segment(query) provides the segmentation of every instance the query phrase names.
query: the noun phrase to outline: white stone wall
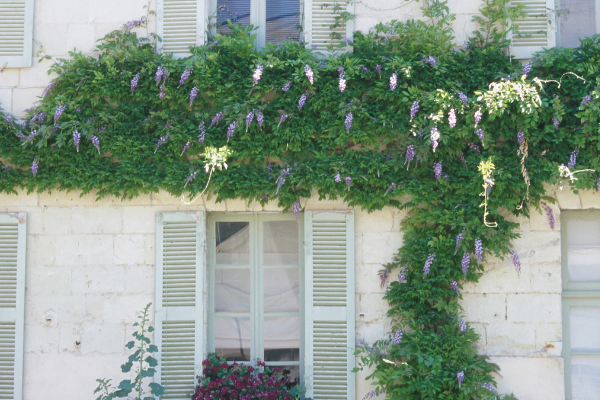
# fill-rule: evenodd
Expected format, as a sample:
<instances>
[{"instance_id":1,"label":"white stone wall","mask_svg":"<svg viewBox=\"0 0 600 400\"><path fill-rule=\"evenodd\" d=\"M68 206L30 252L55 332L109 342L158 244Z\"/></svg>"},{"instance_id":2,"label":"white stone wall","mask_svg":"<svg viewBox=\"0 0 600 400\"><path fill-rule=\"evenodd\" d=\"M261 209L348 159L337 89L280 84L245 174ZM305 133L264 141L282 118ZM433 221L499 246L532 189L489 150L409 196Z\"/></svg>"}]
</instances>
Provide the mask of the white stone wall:
<instances>
[{"instance_id":1,"label":"white stone wall","mask_svg":"<svg viewBox=\"0 0 600 400\"><path fill-rule=\"evenodd\" d=\"M137 20L146 12L143 7L147 4L147 0L35 0L33 39L43 47L45 53L56 59L69 57L68 52L74 50L89 53L96 47L96 41L111 31L119 28L128 21ZM31 68L5 69L0 75L0 108L18 117L22 117L27 109L33 106L51 79L55 78L56 74L47 75L47 71L52 64L50 60L37 61L38 46L34 43L33 50L34 61ZM355 30L367 31L379 22L388 22L394 19L403 20L422 17L419 4L413 1L397 0L367 0L355 3ZM457 45L462 46L475 27L472 18L482 4L482 0L450 0L448 4L457 17L453 24ZM151 15L148 29L151 33L156 31L156 16ZM151 3L150 9L155 12L156 0ZM144 36L146 29L136 29Z\"/></svg>"},{"instance_id":2,"label":"white stone wall","mask_svg":"<svg viewBox=\"0 0 600 400\"><path fill-rule=\"evenodd\" d=\"M217 203L203 199L189 206L165 193L146 195L127 201L111 198L95 201L95 196L55 192L38 194L0 195L0 212L23 211L28 216L25 345L25 399L75 400L92 394L97 378L106 377L120 381L119 366L127 358L124 345L129 339L136 312L154 298L154 238L156 213L162 211L202 210L209 212L272 212L281 210L272 202L266 206L239 200ZM466 318L482 336L477 349L500 366L502 377L498 377L500 392L513 393L521 400L564 399L562 347L560 222L560 210L600 208L600 197L595 191L574 195L566 190L556 191L557 203L553 207L556 223L554 230L550 229L546 216L533 212L531 219L519 218L522 237L513 243L522 261L522 272L518 276L510 260L490 259L479 283L465 285L463 293ZM390 322L386 317L387 307L377 273L403 243L399 225L406 213L390 208L370 213L355 208L356 309L357 336L371 342L390 334ZM342 201L320 201L314 196L301 205L307 210L348 208ZM372 389L364 379L366 372L357 375L357 400Z\"/></svg>"}]
</instances>

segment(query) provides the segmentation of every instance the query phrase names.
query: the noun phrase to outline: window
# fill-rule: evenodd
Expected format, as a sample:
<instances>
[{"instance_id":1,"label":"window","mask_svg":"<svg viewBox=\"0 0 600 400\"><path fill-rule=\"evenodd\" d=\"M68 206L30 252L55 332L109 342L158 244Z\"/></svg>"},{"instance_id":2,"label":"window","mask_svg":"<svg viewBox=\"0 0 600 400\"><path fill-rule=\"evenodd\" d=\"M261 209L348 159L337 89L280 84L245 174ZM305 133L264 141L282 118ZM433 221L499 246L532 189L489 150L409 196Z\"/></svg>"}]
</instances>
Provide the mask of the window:
<instances>
[{"instance_id":1,"label":"window","mask_svg":"<svg viewBox=\"0 0 600 400\"><path fill-rule=\"evenodd\" d=\"M355 377L352 371L355 362L354 223L352 211L307 211L298 222L293 215L275 214L210 214L207 225L204 212L157 213L156 250L155 339L158 348L155 380L167 388L163 399L187 399L195 383L195 376L202 374L202 360L211 350L231 360L246 361L263 357L268 364L286 367L307 387L306 397L316 400L354 400Z\"/></svg>"},{"instance_id":2,"label":"window","mask_svg":"<svg viewBox=\"0 0 600 400\"><path fill-rule=\"evenodd\" d=\"M513 25L518 26L519 34L512 36L512 46L511 53L515 58L520 59L530 58L536 52L546 48L555 46L555 23L553 22L555 10L555 0L512 0L511 5L515 6L520 4L524 6L523 11L524 15L522 18L512 21Z\"/></svg>"},{"instance_id":3,"label":"window","mask_svg":"<svg viewBox=\"0 0 600 400\"><path fill-rule=\"evenodd\" d=\"M33 0L14 0L12 1L0 1L0 70L3 68L15 68L30 67L32 59L33 23L33 11L34 5Z\"/></svg>"},{"instance_id":4,"label":"window","mask_svg":"<svg viewBox=\"0 0 600 400\"><path fill-rule=\"evenodd\" d=\"M580 43L579 38L588 37L593 35L599 31L599 22L596 10L600 9L600 1L596 0L557 0L557 25L558 31L557 40L557 44L562 47L579 47Z\"/></svg>"},{"instance_id":5,"label":"window","mask_svg":"<svg viewBox=\"0 0 600 400\"><path fill-rule=\"evenodd\" d=\"M563 355L565 362L565 378L566 400L577 400L599 399L600 387L600 211L588 212L563 212L561 216L562 251Z\"/></svg>"},{"instance_id":6,"label":"window","mask_svg":"<svg viewBox=\"0 0 600 400\"><path fill-rule=\"evenodd\" d=\"M303 276L302 225L293 215L285 214L242 215L238 214L218 214L209 216L208 235L209 295L208 344L209 350L230 361L243 362L262 360L270 367L277 366L290 371L290 380L299 382L302 355L301 336L303 322Z\"/></svg>"},{"instance_id":7,"label":"window","mask_svg":"<svg viewBox=\"0 0 600 400\"><path fill-rule=\"evenodd\" d=\"M342 12L353 12L353 3L349 0L158 0L157 13L157 34L163 39L158 48L164 52L173 53L177 56L189 56L189 47L204 45L209 28L211 34L229 32L226 22L229 19L243 25L253 24L257 29L256 45L261 48L267 43L278 43L285 40L302 40L317 51L326 52L329 44L338 44L340 39L331 39L332 26ZM342 37L353 37L353 22L349 21L343 26L336 27L334 31Z\"/></svg>"}]
</instances>

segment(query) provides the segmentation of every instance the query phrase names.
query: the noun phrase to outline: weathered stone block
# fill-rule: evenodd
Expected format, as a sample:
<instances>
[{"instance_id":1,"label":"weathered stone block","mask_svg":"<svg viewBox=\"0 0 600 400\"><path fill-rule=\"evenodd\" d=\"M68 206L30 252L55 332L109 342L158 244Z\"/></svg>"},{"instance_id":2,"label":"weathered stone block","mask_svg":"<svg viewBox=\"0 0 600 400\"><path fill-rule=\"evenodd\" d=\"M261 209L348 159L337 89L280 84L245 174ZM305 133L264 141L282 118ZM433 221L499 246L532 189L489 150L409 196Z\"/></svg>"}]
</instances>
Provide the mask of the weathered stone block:
<instances>
[{"instance_id":1,"label":"weathered stone block","mask_svg":"<svg viewBox=\"0 0 600 400\"><path fill-rule=\"evenodd\" d=\"M486 264L484 273L477 283L467 282L463 283L463 293L505 293L510 291L515 292L530 292L531 278L529 272L529 265L522 263L521 270L521 274L517 273L511 261L507 260L502 261L498 260L498 263L490 265Z\"/></svg>"},{"instance_id":2,"label":"weathered stone block","mask_svg":"<svg viewBox=\"0 0 600 400\"><path fill-rule=\"evenodd\" d=\"M225 199L226 208L227 212L247 212L248 210L248 201L244 199L227 199L226 201Z\"/></svg>"},{"instance_id":3,"label":"weathered stone block","mask_svg":"<svg viewBox=\"0 0 600 400\"><path fill-rule=\"evenodd\" d=\"M582 205L582 209L600 209L600 193L596 190L583 190L579 193Z\"/></svg>"},{"instance_id":4,"label":"weathered stone block","mask_svg":"<svg viewBox=\"0 0 600 400\"><path fill-rule=\"evenodd\" d=\"M491 323L497 323L505 321L505 294L471 294L463 293L463 299L460 303L462 304L466 318L465 319L470 322Z\"/></svg>"},{"instance_id":5,"label":"weathered stone block","mask_svg":"<svg viewBox=\"0 0 600 400\"><path fill-rule=\"evenodd\" d=\"M514 247L520 257L521 262L530 264L541 263L549 264L550 263L560 263L561 258L560 231L557 227L554 232L523 232L520 240L514 242Z\"/></svg>"},{"instance_id":6,"label":"weathered stone block","mask_svg":"<svg viewBox=\"0 0 600 400\"><path fill-rule=\"evenodd\" d=\"M70 268L53 266L49 267L42 267L37 266L33 267L28 267L26 274L26 292L32 296L43 295L58 295L67 296L71 294L71 275L72 271Z\"/></svg>"},{"instance_id":7,"label":"weathered stone block","mask_svg":"<svg viewBox=\"0 0 600 400\"><path fill-rule=\"evenodd\" d=\"M12 113L12 105L13 89L11 88L0 88L0 107L6 112ZM2 193L1 195L2 197L6 194Z\"/></svg>"},{"instance_id":8,"label":"weathered stone block","mask_svg":"<svg viewBox=\"0 0 600 400\"><path fill-rule=\"evenodd\" d=\"M519 355L527 355L536 351L536 332L534 324L519 324L497 323L493 323L488 325L486 330L487 334L487 355L508 355L512 356Z\"/></svg>"},{"instance_id":9,"label":"weathered stone block","mask_svg":"<svg viewBox=\"0 0 600 400\"><path fill-rule=\"evenodd\" d=\"M122 354L125 348L125 327L119 324L105 324L101 325L85 324L83 327L81 338L81 354L92 353L101 353L106 354L115 353Z\"/></svg>"},{"instance_id":10,"label":"weathered stone block","mask_svg":"<svg viewBox=\"0 0 600 400\"><path fill-rule=\"evenodd\" d=\"M356 294L376 293L383 297L388 285L392 281L397 280L397 270L389 276L386 284L382 289L381 285L381 281L378 275L379 270L383 269L381 265L373 264L362 265L356 265Z\"/></svg>"},{"instance_id":11,"label":"weathered stone block","mask_svg":"<svg viewBox=\"0 0 600 400\"><path fill-rule=\"evenodd\" d=\"M563 190L558 189L554 192L557 200L558 207L562 210L577 210L582 208L581 200L579 194L574 194L566 183Z\"/></svg>"},{"instance_id":12,"label":"weathered stone block","mask_svg":"<svg viewBox=\"0 0 600 400\"><path fill-rule=\"evenodd\" d=\"M363 233L363 240L362 245L363 249L362 262L365 264L382 264L389 263L402 245L403 241L403 234L398 232L392 232L390 233Z\"/></svg>"},{"instance_id":13,"label":"weathered stone block","mask_svg":"<svg viewBox=\"0 0 600 400\"><path fill-rule=\"evenodd\" d=\"M14 68L10 68L8 69L4 69L1 76L0 83L0 88L10 88L15 87L19 85L19 74L22 69Z\"/></svg>"},{"instance_id":14,"label":"weathered stone block","mask_svg":"<svg viewBox=\"0 0 600 400\"><path fill-rule=\"evenodd\" d=\"M119 293L124 291L125 287L125 267L119 266L85 266L72 269L72 290L74 294L87 294L110 293Z\"/></svg>"},{"instance_id":15,"label":"weathered stone block","mask_svg":"<svg viewBox=\"0 0 600 400\"><path fill-rule=\"evenodd\" d=\"M109 265L114 263L113 245L114 239L113 235L102 234L96 235L62 235L56 237L56 263L60 265L69 266Z\"/></svg>"},{"instance_id":16,"label":"weathered stone block","mask_svg":"<svg viewBox=\"0 0 600 400\"><path fill-rule=\"evenodd\" d=\"M37 235L29 236L28 234L27 242L28 248L26 258L26 263L27 267L35 267L50 266L55 264L56 256L56 240L54 236L48 235Z\"/></svg>"},{"instance_id":17,"label":"weathered stone block","mask_svg":"<svg viewBox=\"0 0 600 400\"><path fill-rule=\"evenodd\" d=\"M25 110L30 108L39 98L43 92L44 87L39 87L35 88L12 88L12 112L15 117L20 118L24 118L26 114L25 115Z\"/></svg>"},{"instance_id":18,"label":"weathered stone block","mask_svg":"<svg viewBox=\"0 0 600 400\"><path fill-rule=\"evenodd\" d=\"M538 265L533 265L529 267L530 273L531 290L534 292L545 293L562 293L562 281L561 270L562 268L560 264L540 264Z\"/></svg>"},{"instance_id":19,"label":"weathered stone block","mask_svg":"<svg viewBox=\"0 0 600 400\"><path fill-rule=\"evenodd\" d=\"M139 293L154 294L155 284L155 267L151 265L149 266L127 266L125 269L125 292L129 294Z\"/></svg>"},{"instance_id":20,"label":"weathered stone block","mask_svg":"<svg viewBox=\"0 0 600 400\"><path fill-rule=\"evenodd\" d=\"M81 341L82 325L69 323L70 324L61 324L60 328L59 349L58 351L61 353L80 353L81 349Z\"/></svg>"},{"instance_id":21,"label":"weathered stone block","mask_svg":"<svg viewBox=\"0 0 600 400\"><path fill-rule=\"evenodd\" d=\"M147 304L154 301L154 294L138 294L134 295L124 294L119 295L114 295L107 298L104 307L104 324L133 324L136 320L136 313L144 309Z\"/></svg>"},{"instance_id":22,"label":"weathered stone block","mask_svg":"<svg viewBox=\"0 0 600 400\"><path fill-rule=\"evenodd\" d=\"M386 313L389 307L387 301L383 299L381 294L377 293L366 293L357 295L357 302L358 322L365 323L377 321L386 318Z\"/></svg>"},{"instance_id":23,"label":"weathered stone block","mask_svg":"<svg viewBox=\"0 0 600 400\"><path fill-rule=\"evenodd\" d=\"M24 328L24 353L57 353L59 348L59 336L60 328L35 323L33 324L26 324Z\"/></svg>"},{"instance_id":24,"label":"weathered stone block","mask_svg":"<svg viewBox=\"0 0 600 400\"><path fill-rule=\"evenodd\" d=\"M85 304L79 297L73 296L30 296L28 301L26 301L26 314L29 316L27 320L29 324L54 325L65 323L81 323L85 313Z\"/></svg>"},{"instance_id":25,"label":"weathered stone block","mask_svg":"<svg viewBox=\"0 0 600 400\"><path fill-rule=\"evenodd\" d=\"M536 348L539 350L546 350L549 354L556 349L556 343L562 341L562 330L563 326L562 323L541 323L536 325Z\"/></svg>"},{"instance_id":26,"label":"weathered stone block","mask_svg":"<svg viewBox=\"0 0 600 400\"><path fill-rule=\"evenodd\" d=\"M533 207L531 207L530 212L530 218L529 227L530 231L549 231L560 232L560 209L558 205L546 202L546 203L550 208L554 217L555 224L554 229L551 229L548 216L546 212L543 208L541 213Z\"/></svg>"},{"instance_id":27,"label":"weathered stone block","mask_svg":"<svg viewBox=\"0 0 600 400\"><path fill-rule=\"evenodd\" d=\"M527 323L538 322L549 323L562 321L561 312L561 294L507 294L507 321L512 322L520 322Z\"/></svg>"},{"instance_id":28,"label":"weathered stone block","mask_svg":"<svg viewBox=\"0 0 600 400\"><path fill-rule=\"evenodd\" d=\"M115 263L122 265L144 265L146 260L145 253L145 235L117 235L115 238L115 245L114 249L115 255Z\"/></svg>"},{"instance_id":29,"label":"weathered stone block","mask_svg":"<svg viewBox=\"0 0 600 400\"><path fill-rule=\"evenodd\" d=\"M8 194L4 192L0 192L0 205L8 207L9 206L15 206L20 207L29 206L33 207L38 205L38 196L36 193L28 194L26 190L20 189L16 189L17 194ZM23 211L22 209L18 211Z\"/></svg>"},{"instance_id":30,"label":"weathered stone block","mask_svg":"<svg viewBox=\"0 0 600 400\"><path fill-rule=\"evenodd\" d=\"M359 232L363 233L367 232L372 233L377 233L392 232L394 227L394 222L393 209L390 207L385 207L383 210L370 213L359 208L355 208L354 214L355 216L355 232Z\"/></svg>"},{"instance_id":31,"label":"weathered stone block","mask_svg":"<svg viewBox=\"0 0 600 400\"><path fill-rule=\"evenodd\" d=\"M123 212L122 208L108 207L69 207L71 219L70 220L70 231L76 234L81 233L88 233L92 234L105 233L118 233L122 231Z\"/></svg>"}]
</instances>

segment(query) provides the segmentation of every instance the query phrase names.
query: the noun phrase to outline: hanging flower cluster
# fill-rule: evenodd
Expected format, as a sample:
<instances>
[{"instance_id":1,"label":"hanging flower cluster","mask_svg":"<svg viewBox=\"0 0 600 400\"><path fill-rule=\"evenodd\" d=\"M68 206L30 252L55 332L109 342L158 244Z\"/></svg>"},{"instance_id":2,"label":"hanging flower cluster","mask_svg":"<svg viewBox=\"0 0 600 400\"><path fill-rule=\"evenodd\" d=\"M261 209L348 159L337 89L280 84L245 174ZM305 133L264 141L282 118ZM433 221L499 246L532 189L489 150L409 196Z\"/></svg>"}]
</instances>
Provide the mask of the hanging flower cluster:
<instances>
[{"instance_id":1,"label":"hanging flower cluster","mask_svg":"<svg viewBox=\"0 0 600 400\"><path fill-rule=\"evenodd\" d=\"M430 270L430 268L436 256L436 254L434 253L430 253L432 254L429 254L424 265L423 270L423 277L425 277L429 274Z\"/></svg>"}]
</instances>

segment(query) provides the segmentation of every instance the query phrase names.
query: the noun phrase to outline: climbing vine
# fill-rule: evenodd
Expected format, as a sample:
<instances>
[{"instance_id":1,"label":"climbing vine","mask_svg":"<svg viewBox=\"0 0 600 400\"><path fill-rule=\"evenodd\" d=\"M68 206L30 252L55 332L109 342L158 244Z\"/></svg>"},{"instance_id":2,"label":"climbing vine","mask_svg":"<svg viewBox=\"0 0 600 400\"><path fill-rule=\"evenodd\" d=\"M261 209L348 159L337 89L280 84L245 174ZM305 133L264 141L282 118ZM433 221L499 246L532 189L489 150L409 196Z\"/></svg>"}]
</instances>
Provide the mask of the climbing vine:
<instances>
[{"instance_id":1,"label":"climbing vine","mask_svg":"<svg viewBox=\"0 0 600 400\"><path fill-rule=\"evenodd\" d=\"M566 184L573 190L596 187L600 170L599 91L595 86L600 76L600 37L584 39L579 49L550 49L524 66L505 56L506 30L498 31L493 23L485 25L464 50L452 50L451 16L445 2L431 0L429 29L421 21L393 22L344 40L354 50L324 59L299 43L289 42L256 51L251 27L231 26L231 36L216 35L210 45L192 48L192 56L180 59L156 53L153 38L139 38L134 30L146 21L134 21L106 36L91 56L71 52L69 60L58 60L49 71L57 75L22 124L5 113L0 120L1 191L14 192L18 187L33 191L77 190L126 198L162 189L188 200L205 191L219 200L238 198L262 202L275 201L297 213L313 190L322 198L342 198L350 205L373 211L388 206L409 210L403 223L404 241L396 256L381 273L382 285L390 281L386 294L394 329L390 336L372 344L359 344L363 365L373 367L374 393L390 399L476 399L497 397L492 374L498 367L476 352L477 333L465 322L459 302L463 282L478 282L487 256L511 257L518 273L521 263L510 242L518 237L517 224L506 219L507 214L528 215L531 207L549 209L543 183ZM497 1L488 1L485 18L508 19Z\"/></svg>"}]
</instances>

